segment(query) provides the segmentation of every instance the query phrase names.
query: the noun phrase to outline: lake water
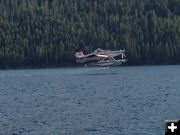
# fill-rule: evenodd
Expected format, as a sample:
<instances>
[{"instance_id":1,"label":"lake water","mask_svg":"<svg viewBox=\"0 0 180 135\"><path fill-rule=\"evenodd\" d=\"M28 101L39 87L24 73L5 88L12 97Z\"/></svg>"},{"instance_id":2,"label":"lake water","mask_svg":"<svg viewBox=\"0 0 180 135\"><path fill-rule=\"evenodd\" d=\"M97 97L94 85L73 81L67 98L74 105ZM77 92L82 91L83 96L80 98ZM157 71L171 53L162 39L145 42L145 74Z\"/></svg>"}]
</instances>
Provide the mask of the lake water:
<instances>
[{"instance_id":1,"label":"lake water","mask_svg":"<svg viewBox=\"0 0 180 135\"><path fill-rule=\"evenodd\" d=\"M127 67L105 68L73 68L51 69L29 70L0 70L0 135L164 135L164 121L167 119L180 119L180 66L141 66L139 67Z\"/></svg>"}]
</instances>

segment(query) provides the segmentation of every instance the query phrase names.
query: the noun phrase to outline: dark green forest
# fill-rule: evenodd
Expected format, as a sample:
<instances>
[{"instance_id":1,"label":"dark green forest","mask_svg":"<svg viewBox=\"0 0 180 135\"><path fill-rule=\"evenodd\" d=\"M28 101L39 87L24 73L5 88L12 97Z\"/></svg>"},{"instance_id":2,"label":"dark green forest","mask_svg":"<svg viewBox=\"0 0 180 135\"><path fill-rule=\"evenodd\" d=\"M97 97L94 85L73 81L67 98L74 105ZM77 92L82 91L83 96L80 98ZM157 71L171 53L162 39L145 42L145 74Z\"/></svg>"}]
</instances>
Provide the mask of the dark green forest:
<instances>
[{"instance_id":1,"label":"dark green forest","mask_svg":"<svg viewBox=\"0 0 180 135\"><path fill-rule=\"evenodd\" d=\"M17 67L38 67L61 66L71 66L75 64L74 51L75 48L79 47L83 49L86 54L97 48L117 50L115 49L126 49L126 53L129 61L128 62L129 65L174 64L180 64L180 0L0 0L0 68Z\"/></svg>"}]
</instances>

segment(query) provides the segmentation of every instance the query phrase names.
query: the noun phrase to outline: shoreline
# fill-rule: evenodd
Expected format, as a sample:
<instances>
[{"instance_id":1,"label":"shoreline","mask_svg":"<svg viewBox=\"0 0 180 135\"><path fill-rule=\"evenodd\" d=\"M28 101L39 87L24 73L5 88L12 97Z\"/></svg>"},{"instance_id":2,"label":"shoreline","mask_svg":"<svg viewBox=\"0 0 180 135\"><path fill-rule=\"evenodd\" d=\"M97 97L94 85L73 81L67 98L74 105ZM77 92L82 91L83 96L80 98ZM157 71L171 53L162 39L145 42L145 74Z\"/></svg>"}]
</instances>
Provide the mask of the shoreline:
<instances>
[{"instance_id":1,"label":"shoreline","mask_svg":"<svg viewBox=\"0 0 180 135\"><path fill-rule=\"evenodd\" d=\"M54 69L69 68L100 68L98 67L86 67L82 65L81 66L79 65L72 65L70 66L29 66L25 67L27 66L23 67L6 67L4 68L0 67L0 70L34 70L49 69ZM125 64L127 65L116 66L111 68L122 67L141 67L146 66L144 67L149 66L153 66L151 67L158 66L176 66L180 65L180 64L161 64L157 65L159 64L147 65L149 64L141 65L131 65Z\"/></svg>"}]
</instances>

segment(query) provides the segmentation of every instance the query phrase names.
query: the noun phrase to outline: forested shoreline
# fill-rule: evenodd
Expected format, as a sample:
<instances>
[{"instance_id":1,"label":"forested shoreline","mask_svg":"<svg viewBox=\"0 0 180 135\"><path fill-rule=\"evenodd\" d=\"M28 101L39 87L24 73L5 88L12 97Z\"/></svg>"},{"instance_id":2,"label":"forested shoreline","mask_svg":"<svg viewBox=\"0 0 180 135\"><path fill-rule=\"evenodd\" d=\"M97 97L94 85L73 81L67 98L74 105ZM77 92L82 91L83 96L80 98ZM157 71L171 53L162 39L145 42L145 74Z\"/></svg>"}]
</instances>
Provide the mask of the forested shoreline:
<instances>
[{"instance_id":1,"label":"forested shoreline","mask_svg":"<svg viewBox=\"0 0 180 135\"><path fill-rule=\"evenodd\" d=\"M51 67L70 66L75 65L74 52L75 48L80 47L86 54L97 48L117 50L115 49L126 49L126 53L129 61L128 62L129 65L143 65L166 64L180 64L180 0L0 0L0 68L17 67L15 68L30 67Z\"/></svg>"}]
</instances>

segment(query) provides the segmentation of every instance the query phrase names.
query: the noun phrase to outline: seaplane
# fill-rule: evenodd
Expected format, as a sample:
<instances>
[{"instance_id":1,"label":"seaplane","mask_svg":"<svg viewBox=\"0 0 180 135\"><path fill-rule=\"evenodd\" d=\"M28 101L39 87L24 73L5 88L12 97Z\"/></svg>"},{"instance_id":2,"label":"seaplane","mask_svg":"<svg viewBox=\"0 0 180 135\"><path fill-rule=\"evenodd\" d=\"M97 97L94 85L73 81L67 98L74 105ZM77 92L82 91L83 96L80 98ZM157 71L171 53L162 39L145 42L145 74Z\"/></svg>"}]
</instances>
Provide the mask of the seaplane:
<instances>
[{"instance_id":1,"label":"seaplane","mask_svg":"<svg viewBox=\"0 0 180 135\"><path fill-rule=\"evenodd\" d=\"M91 53L85 55L81 49L77 47L75 55L76 61L78 63L84 64L84 65L89 67L90 66L94 67L96 66L105 67L114 66L118 66L123 64L127 62L126 56L125 54L125 50L118 50L114 51L108 50L104 50L99 48L95 50Z\"/></svg>"}]
</instances>

